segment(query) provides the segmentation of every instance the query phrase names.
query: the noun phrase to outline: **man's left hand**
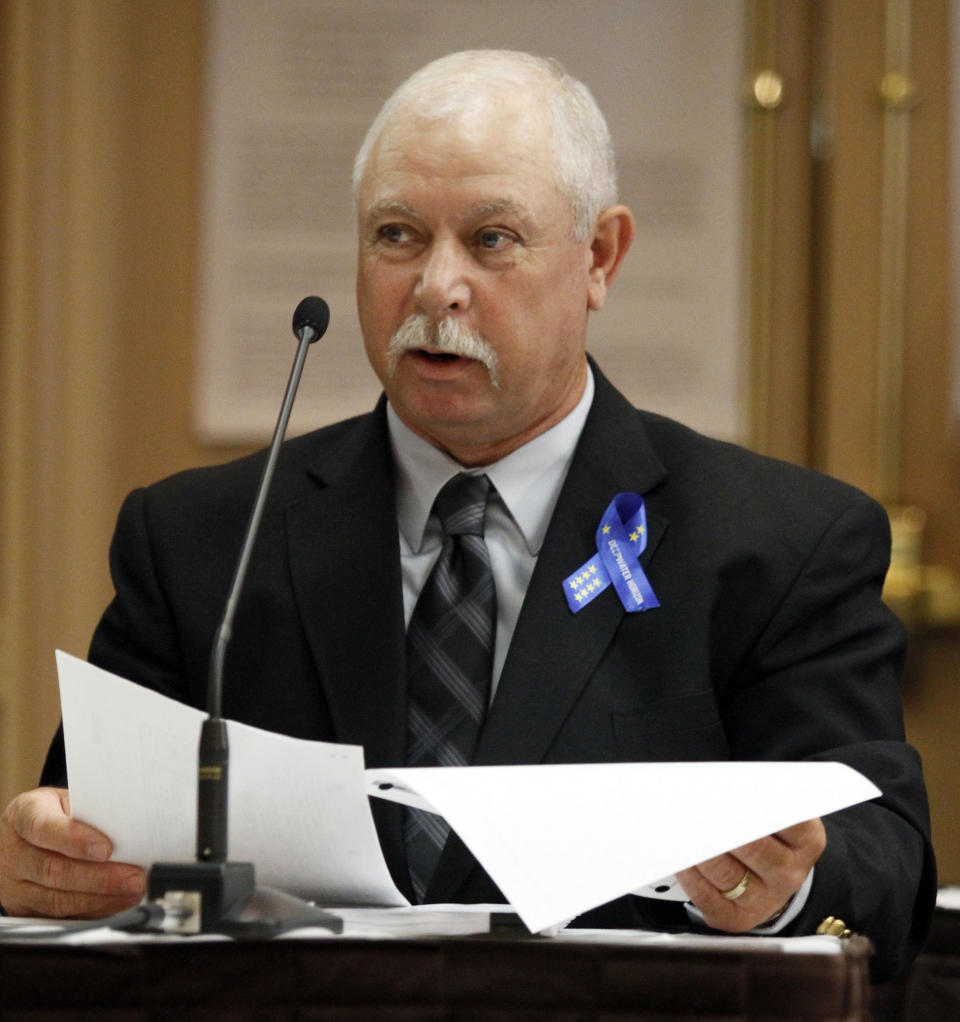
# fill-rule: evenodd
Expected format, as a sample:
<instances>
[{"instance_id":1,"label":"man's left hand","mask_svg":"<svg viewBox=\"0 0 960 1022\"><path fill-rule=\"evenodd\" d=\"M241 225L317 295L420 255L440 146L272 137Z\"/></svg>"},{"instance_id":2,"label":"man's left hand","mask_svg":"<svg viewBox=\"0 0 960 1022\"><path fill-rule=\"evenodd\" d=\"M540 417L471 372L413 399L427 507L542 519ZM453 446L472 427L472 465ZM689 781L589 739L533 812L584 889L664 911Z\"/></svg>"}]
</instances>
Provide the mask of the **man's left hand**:
<instances>
[{"instance_id":1,"label":"man's left hand","mask_svg":"<svg viewBox=\"0 0 960 1022\"><path fill-rule=\"evenodd\" d=\"M801 886L826 846L825 828L819 818L795 825L680 872L676 876L692 902L701 912L708 926L729 932L744 932L762 925L778 915Z\"/></svg>"}]
</instances>

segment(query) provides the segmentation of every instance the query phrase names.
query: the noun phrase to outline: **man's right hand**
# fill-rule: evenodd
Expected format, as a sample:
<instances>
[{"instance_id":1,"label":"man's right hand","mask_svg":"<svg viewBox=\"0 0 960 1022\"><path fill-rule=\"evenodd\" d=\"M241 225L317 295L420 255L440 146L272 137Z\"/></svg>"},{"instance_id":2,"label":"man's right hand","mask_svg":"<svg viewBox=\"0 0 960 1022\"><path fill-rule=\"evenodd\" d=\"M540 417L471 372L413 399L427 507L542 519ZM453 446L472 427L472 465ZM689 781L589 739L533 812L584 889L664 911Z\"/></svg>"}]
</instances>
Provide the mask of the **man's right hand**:
<instances>
[{"instance_id":1,"label":"man's right hand","mask_svg":"<svg viewBox=\"0 0 960 1022\"><path fill-rule=\"evenodd\" d=\"M8 915L90 919L107 916L138 904L147 889L144 870L136 866L108 861L113 845L102 832L69 816L69 792L65 789L39 788L15 797L0 817L0 904Z\"/></svg>"}]
</instances>

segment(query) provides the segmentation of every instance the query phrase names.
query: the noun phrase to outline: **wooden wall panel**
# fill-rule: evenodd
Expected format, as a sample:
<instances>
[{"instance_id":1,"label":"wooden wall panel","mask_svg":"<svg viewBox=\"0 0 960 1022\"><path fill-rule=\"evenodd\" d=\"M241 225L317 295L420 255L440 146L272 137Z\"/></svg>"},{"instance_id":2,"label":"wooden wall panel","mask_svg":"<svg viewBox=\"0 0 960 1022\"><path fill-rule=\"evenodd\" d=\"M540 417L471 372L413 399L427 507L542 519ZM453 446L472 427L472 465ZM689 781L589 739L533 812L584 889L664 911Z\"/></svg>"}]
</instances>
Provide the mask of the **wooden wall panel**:
<instances>
[{"instance_id":1,"label":"wooden wall panel","mask_svg":"<svg viewBox=\"0 0 960 1022\"><path fill-rule=\"evenodd\" d=\"M3 5L0 134L4 140L2 308L2 543L0 609L0 800L33 783L58 713L53 651L58 646L84 656L92 629L111 593L105 556L120 500L129 489L187 465L222 459L236 451L202 448L194 441L190 422L192 330L194 322L199 131L202 96L202 4L189 0L152 4L110 0L13 0Z\"/></svg>"}]
</instances>

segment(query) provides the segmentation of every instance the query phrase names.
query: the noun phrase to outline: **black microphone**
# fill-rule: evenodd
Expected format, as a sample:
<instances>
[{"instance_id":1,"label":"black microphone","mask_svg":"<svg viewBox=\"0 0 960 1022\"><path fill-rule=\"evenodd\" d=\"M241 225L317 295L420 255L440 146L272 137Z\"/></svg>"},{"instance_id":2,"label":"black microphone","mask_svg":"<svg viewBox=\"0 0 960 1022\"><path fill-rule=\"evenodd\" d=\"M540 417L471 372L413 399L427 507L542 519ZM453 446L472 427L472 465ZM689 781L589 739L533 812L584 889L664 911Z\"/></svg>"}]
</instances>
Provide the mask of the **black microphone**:
<instances>
[{"instance_id":1,"label":"black microphone","mask_svg":"<svg viewBox=\"0 0 960 1022\"><path fill-rule=\"evenodd\" d=\"M260 481L223 614L213 644L208 675L207 702L208 718L202 723L199 749L196 863L154 863L148 874L148 898L164 902L173 914L185 918L175 928L183 932L208 932L233 927L255 889L253 863L228 862L228 810L229 752L226 724L222 717L223 668L226 649L231 638L233 622L265 506L272 479L310 344L322 337L329 324L329 309L323 298L307 297L298 304L293 317L293 331L300 341Z\"/></svg>"},{"instance_id":2,"label":"black microphone","mask_svg":"<svg viewBox=\"0 0 960 1022\"><path fill-rule=\"evenodd\" d=\"M329 324L330 313L327 303L321 298L314 296L310 296L301 300L294 312L292 323L293 332L301 342L306 338L307 342L311 343L323 336ZM306 336L307 330L312 331L312 335Z\"/></svg>"}]
</instances>

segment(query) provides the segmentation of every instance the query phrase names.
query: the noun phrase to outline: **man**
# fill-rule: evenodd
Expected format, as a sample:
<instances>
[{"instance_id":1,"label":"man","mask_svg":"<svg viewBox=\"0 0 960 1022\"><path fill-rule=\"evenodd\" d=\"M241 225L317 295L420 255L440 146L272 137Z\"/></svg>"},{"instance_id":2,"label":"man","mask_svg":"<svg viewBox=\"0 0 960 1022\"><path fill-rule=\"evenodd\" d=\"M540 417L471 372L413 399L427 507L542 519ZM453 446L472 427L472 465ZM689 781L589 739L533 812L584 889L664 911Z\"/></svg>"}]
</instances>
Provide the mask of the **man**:
<instances>
[{"instance_id":1,"label":"man","mask_svg":"<svg viewBox=\"0 0 960 1022\"><path fill-rule=\"evenodd\" d=\"M584 916L586 923L809 934L829 914L875 940L875 976L899 970L915 952L928 924L935 882L919 761L903 740L898 691L903 632L878 598L890 547L883 510L844 484L709 439L628 405L585 354L587 317L602 305L634 235L631 212L618 203L606 124L586 89L555 66L522 54L471 51L439 60L408 80L384 106L357 157L355 179L359 243L357 293L365 349L386 394L375 412L286 443L227 659L225 715L298 736L363 744L369 766L415 762L422 664L418 643L433 641L416 605L447 549L434 499L452 476L483 477L482 538L469 541L497 593L492 654L479 610L464 635L493 658L481 700L465 759L477 763L667 760L841 759L872 778L885 794L876 801L786 830L680 873L688 907L628 896ZM91 642L91 661L174 697L202 706L209 651L263 458L178 475L127 498L110 554L117 594ZM69 817L66 790L49 788L19 796L0 823L0 901L10 913L105 914L142 896L142 872L107 860L110 840ZM643 583L642 613L613 587L575 608L564 591L597 553L596 529L609 516L616 529L630 516L631 576ZM500 894L455 836L419 879L424 900L490 901ZM412 815L385 802L374 807L384 853L399 885L415 892ZM63 784L62 749L54 744L44 780ZM625 812L643 812L640 802L620 792ZM751 794L731 791L731 806Z\"/></svg>"}]
</instances>

